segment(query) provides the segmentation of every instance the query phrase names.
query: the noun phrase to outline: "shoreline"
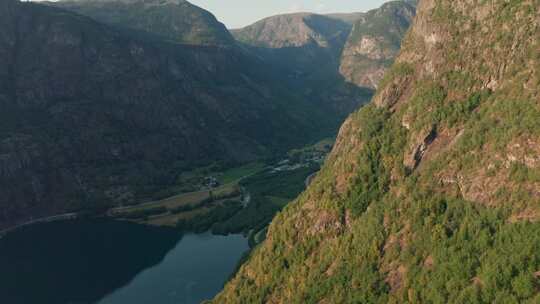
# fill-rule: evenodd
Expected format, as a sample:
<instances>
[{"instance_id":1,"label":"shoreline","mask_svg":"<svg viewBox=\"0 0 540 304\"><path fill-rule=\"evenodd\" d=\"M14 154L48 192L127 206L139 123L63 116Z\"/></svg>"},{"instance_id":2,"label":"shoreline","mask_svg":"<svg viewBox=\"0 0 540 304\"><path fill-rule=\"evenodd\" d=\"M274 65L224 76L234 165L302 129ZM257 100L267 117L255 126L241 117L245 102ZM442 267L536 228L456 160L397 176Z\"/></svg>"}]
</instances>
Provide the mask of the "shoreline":
<instances>
[{"instance_id":1,"label":"shoreline","mask_svg":"<svg viewBox=\"0 0 540 304\"><path fill-rule=\"evenodd\" d=\"M76 219L81 215L78 213L66 213L62 214L40 218L22 223L17 225L0 230L0 240L8 234L24 227L29 226L36 224L43 223L47 223L66 220L71 220Z\"/></svg>"}]
</instances>

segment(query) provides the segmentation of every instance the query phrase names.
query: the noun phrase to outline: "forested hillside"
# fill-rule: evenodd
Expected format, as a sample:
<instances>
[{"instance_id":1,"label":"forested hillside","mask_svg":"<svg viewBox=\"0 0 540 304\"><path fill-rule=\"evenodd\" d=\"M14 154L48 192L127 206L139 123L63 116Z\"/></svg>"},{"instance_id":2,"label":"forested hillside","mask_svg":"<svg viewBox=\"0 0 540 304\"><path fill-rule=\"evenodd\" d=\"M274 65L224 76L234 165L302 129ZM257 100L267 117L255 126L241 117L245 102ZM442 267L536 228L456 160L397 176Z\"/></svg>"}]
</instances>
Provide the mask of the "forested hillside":
<instances>
[{"instance_id":1,"label":"forested hillside","mask_svg":"<svg viewBox=\"0 0 540 304\"><path fill-rule=\"evenodd\" d=\"M493 1L456 0L420 0L416 18L402 45L397 61L383 79L371 104L350 116L342 127L333 151L322 170L304 193L277 216L271 225L265 242L257 248L213 303L540 303L540 38L540 4L539 0Z\"/></svg>"}]
</instances>

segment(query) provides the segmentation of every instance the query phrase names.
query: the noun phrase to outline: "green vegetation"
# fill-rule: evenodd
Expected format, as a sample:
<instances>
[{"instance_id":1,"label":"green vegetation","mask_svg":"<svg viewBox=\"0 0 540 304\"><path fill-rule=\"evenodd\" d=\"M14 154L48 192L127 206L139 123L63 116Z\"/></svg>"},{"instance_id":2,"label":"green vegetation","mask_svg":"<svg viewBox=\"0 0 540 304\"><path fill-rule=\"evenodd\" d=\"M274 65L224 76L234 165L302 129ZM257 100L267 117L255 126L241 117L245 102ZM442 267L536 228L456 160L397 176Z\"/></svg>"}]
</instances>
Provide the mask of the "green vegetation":
<instances>
[{"instance_id":1,"label":"green vegetation","mask_svg":"<svg viewBox=\"0 0 540 304\"><path fill-rule=\"evenodd\" d=\"M295 198L305 187L305 179L311 174L315 172L319 169L315 164L311 166L289 171L277 171L279 172L266 171L243 180L240 184L248 189L251 194L253 195L289 198Z\"/></svg>"},{"instance_id":2,"label":"green vegetation","mask_svg":"<svg viewBox=\"0 0 540 304\"><path fill-rule=\"evenodd\" d=\"M176 227L183 231L188 231L197 233L201 233L207 231L211 229L214 234L219 234L219 230L213 228L219 223L228 219L232 216L238 213L243 207L241 202L237 201L225 201L225 202L212 209L207 213L201 214L189 219L182 219L178 221Z\"/></svg>"},{"instance_id":3,"label":"green vegetation","mask_svg":"<svg viewBox=\"0 0 540 304\"><path fill-rule=\"evenodd\" d=\"M238 211L235 204L231 204L228 199L240 199L242 194L237 185L226 185L213 190L190 193L173 197L160 201L148 203L138 206L123 208L112 209L109 214L116 218L123 219L156 226L178 226L178 222L191 223L197 221L202 223L199 225L191 224L193 229L202 229L202 227L209 227L210 220L223 220L224 213L230 216ZM201 221L206 215L210 219Z\"/></svg>"},{"instance_id":4,"label":"green vegetation","mask_svg":"<svg viewBox=\"0 0 540 304\"><path fill-rule=\"evenodd\" d=\"M326 156L331 150L334 144L334 138L326 138L312 145L299 149L293 149L287 153L288 160L294 163L312 161L322 163L322 162Z\"/></svg>"},{"instance_id":5,"label":"green vegetation","mask_svg":"<svg viewBox=\"0 0 540 304\"><path fill-rule=\"evenodd\" d=\"M383 87L387 86L390 81L397 79L405 78L408 76L413 75L414 71L414 69L410 64L406 63L396 63L385 75L381 81L379 85Z\"/></svg>"},{"instance_id":6,"label":"green vegetation","mask_svg":"<svg viewBox=\"0 0 540 304\"><path fill-rule=\"evenodd\" d=\"M435 302L462 303L466 300L476 303L494 303L498 301L502 303L521 302L534 296L532 289L527 289L528 294L516 286L522 284L514 282L528 277L532 284L533 274L540 266L540 258L537 254L540 249L540 225L528 223L505 224L507 216L503 210L482 208L461 200L450 200L434 197L423 197L421 201L407 203L408 211L403 216L411 216L411 230L415 232L415 238L408 248L402 248L401 252L395 251L388 259L397 258L407 267L410 274L407 285L412 291L416 302ZM425 260L430 255L434 266L425 266ZM430 282L427 289L424 283L426 280Z\"/></svg>"},{"instance_id":7,"label":"green vegetation","mask_svg":"<svg viewBox=\"0 0 540 304\"><path fill-rule=\"evenodd\" d=\"M273 172L268 170L247 178L241 181L241 186L245 188L250 195L250 201L246 207L229 219L214 226L212 231L222 234L243 232L247 233L251 230L257 232L266 227L277 213L305 189L305 181L307 177L318 170L318 166L314 165L310 167L305 167L290 171Z\"/></svg>"},{"instance_id":8,"label":"green vegetation","mask_svg":"<svg viewBox=\"0 0 540 304\"><path fill-rule=\"evenodd\" d=\"M237 187L234 191L226 193L219 193L215 194L211 190L208 197L202 200L197 204L190 204L184 205L174 208L168 209L172 214L176 214L195 210L199 208L208 206L215 202L226 199L230 199L235 198L241 196L241 191Z\"/></svg>"},{"instance_id":9,"label":"green vegetation","mask_svg":"<svg viewBox=\"0 0 540 304\"><path fill-rule=\"evenodd\" d=\"M403 173L405 170L402 157L399 157L391 162L383 160L384 155L402 155L403 147L406 141L406 134L404 129L395 123L387 123L392 114L386 110L377 108L373 105L369 105L357 114L357 119L363 122L363 126L362 138L366 143L363 153L358 155L358 162L361 166L357 169L358 174L354 183L355 186L351 192L346 205L353 213L356 216L364 212L371 202L378 201L388 192L390 184L390 175L392 167Z\"/></svg>"},{"instance_id":10,"label":"green vegetation","mask_svg":"<svg viewBox=\"0 0 540 304\"><path fill-rule=\"evenodd\" d=\"M266 165L260 162L253 162L255 163L250 163L242 166L229 169L223 172L218 175L218 181L222 184L226 184L237 181L241 179L259 172L264 169Z\"/></svg>"},{"instance_id":11,"label":"green vegetation","mask_svg":"<svg viewBox=\"0 0 540 304\"><path fill-rule=\"evenodd\" d=\"M476 115L475 118L478 119L479 117L474 111L491 96L491 91L474 92L467 98L463 100L448 100L447 89L435 85L428 82L420 87L417 91L416 95L412 98L412 104L407 111L408 119L414 122L412 126L412 130L419 130L427 125L439 126L444 123L446 127L453 127L461 125Z\"/></svg>"},{"instance_id":12,"label":"green vegetation","mask_svg":"<svg viewBox=\"0 0 540 304\"><path fill-rule=\"evenodd\" d=\"M188 193L185 193L169 197L161 200L148 202L146 203L129 207L117 208L112 209L112 213L118 212L125 213L158 207L164 207L170 210L188 206L194 206L206 202L210 202L227 198L236 197L241 195L238 184L234 183L230 183L210 190L207 189Z\"/></svg>"},{"instance_id":13,"label":"green vegetation","mask_svg":"<svg viewBox=\"0 0 540 304\"><path fill-rule=\"evenodd\" d=\"M540 303L540 198L538 192L539 174L536 162L540 140L540 108L534 76L538 58L531 60L527 51L530 40L538 48L537 27L531 26L536 17L528 1L484 1L478 2L432 1L436 10L423 12L418 28L409 35L402 59L408 62L396 65L389 74L381 90L395 82L403 82L390 97L401 96L399 101L392 109L368 105L353 115L341 132L337 147L311 187L278 215L270 226L267 240L257 247L235 277L216 299L215 303L474 303ZM431 35L445 40L430 47L431 51L423 55L426 39ZM472 24L479 11L486 13L477 29ZM502 44L498 40L498 31L512 32ZM414 168L405 167L404 163L413 156L417 164ZM436 68L429 72L435 61Z\"/></svg>"},{"instance_id":14,"label":"green vegetation","mask_svg":"<svg viewBox=\"0 0 540 304\"><path fill-rule=\"evenodd\" d=\"M177 195L162 200L126 208L113 209L110 213L117 218L158 226L174 226L185 231L201 232L209 230L216 234L242 233L249 235L250 243L254 244L264 239L263 230L277 213L300 193L304 190L307 177L319 169L318 162L322 160L333 144L332 139L325 139L313 145L302 149L293 150L289 154L291 165L283 165L273 169L262 163L252 163L218 172L222 167L215 165L199 168L182 175L183 181L190 180L200 184L204 176L216 176L223 185L214 189L194 192ZM238 208L238 200L246 201L246 207Z\"/></svg>"},{"instance_id":15,"label":"green vegetation","mask_svg":"<svg viewBox=\"0 0 540 304\"><path fill-rule=\"evenodd\" d=\"M135 219L140 220L146 220L149 218L147 217L163 214L168 212L169 211L167 208L163 207L152 207L154 208L150 208L142 209L138 210L124 214L120 217L133 220Z\"/></svg>"},{"instance_id":16,"label":"green vegetation","mask_svg":"<svg viewBox=\"0 0 540 304\"><path fill-rule=\"evenodd\" d=\"M530 168L520 163L513 163L511 168L510 177L513 181L518 182L540 182L540 168Z\"/></svg>"}]
</instances>

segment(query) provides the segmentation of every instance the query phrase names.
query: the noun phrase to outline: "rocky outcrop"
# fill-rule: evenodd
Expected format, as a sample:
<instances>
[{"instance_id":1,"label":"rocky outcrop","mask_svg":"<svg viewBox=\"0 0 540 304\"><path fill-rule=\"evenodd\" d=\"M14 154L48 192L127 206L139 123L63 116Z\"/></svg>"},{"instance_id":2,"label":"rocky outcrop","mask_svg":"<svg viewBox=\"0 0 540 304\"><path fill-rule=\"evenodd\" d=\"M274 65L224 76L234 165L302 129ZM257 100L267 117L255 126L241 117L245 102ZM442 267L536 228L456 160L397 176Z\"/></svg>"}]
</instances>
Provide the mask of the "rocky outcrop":
<instances>
[{"instance_id":1,"label":"rocky outcrop","mask_svg":"<svg viewBox=\"0 0 540 304\"><path fill-rule=\"evenodd\" d=\"M344 82L338 71L340 56L351 28L350 20L357 17L357 14L347 14L327 16L309 13L298 13L269 17L244 28L231 31L233 35L246 49L255 54L268 64L279 69L284 81L290 88L317 104L330 106L340 113L343 119L354 110L369 100L372 92Z\"/></svg>"},{"instance_id":2,"label":"rocky outcrop","mask_svg":"<svg viewBox=\"0 0 540 304\"><path fill-rule=\"evenodd\" d=\"M241 29L233 30L233 35L251 51L273 66L280 68L292 89L301 92L308 99L332 106L345 117L350 113L368 101L374 88L381 79L385 70L396 56L403 36L414 13L414 6L400 1L384 5L380 8L367 13L336 14L322 15L307 13L280 15L267 18ZM357 51L362 52L361 56L367 56L368 64L359 63ZM354 81L352 76L369 80L367 81ZM365 40L358 47L356 39Z\"/></svg>"},{"instance_id":3,"label":"rocky outcrop","mask_svg":"<svg viewBox=\"0 0 540 304\"><path fill-rule=\"evenodd\" d=\"M415 6L401 1L395 1L384 4L381 8L373 10L363 15L359 20L355 22L341 58L340 71L346 80L359 86L376 89L379 83L397 55L399 51L402 39L408 29L413 17L415 13Z\"/></svg>"},{"instance_id":4,"label":"rocky outcrop","mask_svg":"<svg viewBox=\"0 0 540 304\"><path fill-rule=\"evenodd\" d=\"M404 157L404 164L407 169L411 171L417 168L422 160L428 148L433 142L437 136L437 131L435 126L430 126L423 130L417 135L415 135L411 141L412 144L409 148Z\"/></svg>"}]
</instances>

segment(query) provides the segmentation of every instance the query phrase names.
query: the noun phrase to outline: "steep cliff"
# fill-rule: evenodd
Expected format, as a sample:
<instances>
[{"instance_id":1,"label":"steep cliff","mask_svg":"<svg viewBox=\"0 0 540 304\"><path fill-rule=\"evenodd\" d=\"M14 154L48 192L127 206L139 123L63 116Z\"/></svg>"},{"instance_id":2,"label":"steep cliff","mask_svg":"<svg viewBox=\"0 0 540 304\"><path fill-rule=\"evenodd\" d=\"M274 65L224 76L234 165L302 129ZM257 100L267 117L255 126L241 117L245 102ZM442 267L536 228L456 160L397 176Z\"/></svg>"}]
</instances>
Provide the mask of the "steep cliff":
<instances>
[{"instance_id":1,"label":"steep cliff","mask_svg":"<svg viewBox=\"0 0 540 304\"><path fill-rule=\"evenodd\" d=\"M139 202L150 198L157 192L175 185L177 175L195 166L217 161L235 163L253 160L315 139L327 132L331 135L340 118L286 90L268 69L260 69L261 61L245 54L233 47L184 45L124 32L71 12L45 5L8 0L0 2L0 162L0 227L37 217L67 211Z\"/></svg>"},{"instance_id":2,"label":"steep cliff","mask_svg":"<svg viewBox=\"0 0 540 304\"><path fill-rule=\"evenodd\" d=\"M354 85L348 84L344 81L338 70L341 53L351 29L351 25L337 17L332 17L308 13L298 13L296 14L278 15L267 18L241 29L233 31L233 35L251 52L257 55L269 65L278 68L285 83L293 90L300 93L306 98L319 104L330 105L343 116L343 119L362 104L366 103L372 96L371 90L360 89Z\"/></svg>"},{"instance_id":3,"label":"steep cliff","mask_svg":"<svg viewBox=\"0 0 540 304\"><path fill-rule=\"evenodd\" d=\"M347 37L351 26L344 21L321 15L309 13L297 13L295 14L280 15L269 17L244 28L233 31L235 38L240 41L250 45L271 48L298 47L313 43L321 47L334 47L341 48Z\"/></svg>"},{"instance_id":4,"label":"steep cliff","mask_svg":"<svg viewBox=\"0 0 540 304\"><path fill-rule=\"evenodd\" d=\"M282 74L293 89L304 94L308 99L331 105L345 116L369 100L383 73L392 62L399 50L400 42L408 28L411 19L414 15L415 7L403 1L393 1L367 13L357 13L321 15L309 13L288 14L269 17L244 28L231 31L235 38L271 65L281 69ZM370 41L362 44L361 40Z\"/></svg>"},{"instance_id":5,"label":"steep cliff","mask_svg":"<svg viewBox=\"0 0 540 304\"><path fill-rule=\"evenodd\" d=\"M538 303L540 299L540 111L540 2L536 0L505 1L441 0L421 0L413 27L408 33L396 62L384 78L372 103L351 116L342 127L335 147L323 169L305 192L273 221L265 241L251 256L214 302L219 303Z\"/></svg>"},{"instance_id":6,"label":"steep cliff","mask_svg":"<svg viewBox=\"0 0 540 304\"><path fill-rule=\"evenodd\" d=\"M370 11L365 14L355 22L342 55L340 65L340 71L346 80L359 86L376 89L386 70L390 67L398 53L400 48L401 41L409 27L415 12L415 8L411 3L400 1L394 1L384 4L381 8Z\"/></svg>"}]
</instances>

